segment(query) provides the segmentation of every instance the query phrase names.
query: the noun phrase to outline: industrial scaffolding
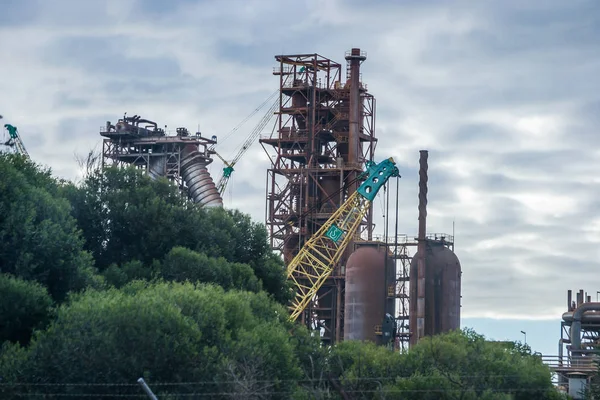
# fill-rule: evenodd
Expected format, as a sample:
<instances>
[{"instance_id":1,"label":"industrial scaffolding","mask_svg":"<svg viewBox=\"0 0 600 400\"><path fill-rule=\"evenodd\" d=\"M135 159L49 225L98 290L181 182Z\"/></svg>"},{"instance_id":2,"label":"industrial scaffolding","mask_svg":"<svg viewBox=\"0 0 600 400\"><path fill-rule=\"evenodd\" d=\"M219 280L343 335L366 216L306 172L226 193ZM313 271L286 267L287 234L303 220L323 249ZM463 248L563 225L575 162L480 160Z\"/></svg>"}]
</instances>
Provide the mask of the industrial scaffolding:
<instances>
[{"instance_id":1,"label":"industrial scaffolding","mask_svg":"<svg viewBox=\"0 0 600 400\"><path fill-rule=\"evenodd\" d=\"M259 140L271 160L272 166L267 170L266 221L272 248L281 252L287 265L305 243L356 189L362 181L362 172L367 161L373 161L376 143L375 132L375 100L361 80L360 67L367 55L358 48L346 53L346 73L344 78L342 65L317 54L282 55L274 57L279 64L272 73L279 77L279 108L277 114L277 133ZM344 267L353 246L350 245L331 275L299 319L308 326L321 332L323 343L333 343L343 339L343 322L345 275ZM360 225L356 238L372 239L372 209L368 210Z\"/></svg>"},{"instance_id":2,"label":"industrial scaffolding","mask_svg":"<svg viewBox=\"0 0 600 400\"><path fill-rule=\"evenodd\" d=\"M374 237L375 242L387 247L387 256L393 260L392 267L394 271L386 272L386 276L396 276L393 281L386 282L386 308L385 312L394 315L396 324L395 328L394 349L401 352L408 351L411 337L414 333L409 324L410 314L410 283L416 276L411 279L410 270L419 242L418 237L414 237L404 234L394 236L382 237ZM442 245L454 252L454 236L443 233L432 233L425 236L426 243L434 243ZM375 326L376 334L381 334L382 326Z\"/></svg>"},{"instance_id":3,"label":"industrial scaffolding","mask_svg":"<svg viewBox=\"0 0 600 400\"><path fill-rule=\"evenodd\" d=\"M155 122L143 119L138 116L129 117L125 116L113 125L109 120L100 130L100 135L104 137L102 151L102 168L130 166L143 170L153 179L164 177L175 184L186 195L194 202L207 207L217 207L222 206L222 199L216 188L215 184L207 169L212 160L216 143L216 135L209 139L202 136L199 132L192 134L185 128L181 127L176 129L175 134L167 135L163 128L158 128Z\"/></svg>"}]
</instances>

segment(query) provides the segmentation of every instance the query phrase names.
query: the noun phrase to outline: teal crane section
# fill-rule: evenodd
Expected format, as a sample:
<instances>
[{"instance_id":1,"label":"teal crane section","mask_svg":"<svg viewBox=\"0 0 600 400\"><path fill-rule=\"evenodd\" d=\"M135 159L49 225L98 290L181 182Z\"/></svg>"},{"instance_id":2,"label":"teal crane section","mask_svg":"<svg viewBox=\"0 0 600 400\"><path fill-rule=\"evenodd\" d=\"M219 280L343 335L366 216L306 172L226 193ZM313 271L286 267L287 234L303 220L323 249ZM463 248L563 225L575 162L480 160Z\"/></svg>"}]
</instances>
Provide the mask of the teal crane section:
<instances>
[{"instance_id":1,"label":"teal crane section","mask_svg":"<svg viewBox=\"0 0 600 400\"><path fill-rule=\"evenodd\" d=\"M28 159L30 158L28 153L19 135L17 127L13 125L9 124L4 124L4 128L8 131L10 137L8 141L3 144L11 147L15 147L17 152L18 153L24 156Z\"/></svg>"}]
</instances>

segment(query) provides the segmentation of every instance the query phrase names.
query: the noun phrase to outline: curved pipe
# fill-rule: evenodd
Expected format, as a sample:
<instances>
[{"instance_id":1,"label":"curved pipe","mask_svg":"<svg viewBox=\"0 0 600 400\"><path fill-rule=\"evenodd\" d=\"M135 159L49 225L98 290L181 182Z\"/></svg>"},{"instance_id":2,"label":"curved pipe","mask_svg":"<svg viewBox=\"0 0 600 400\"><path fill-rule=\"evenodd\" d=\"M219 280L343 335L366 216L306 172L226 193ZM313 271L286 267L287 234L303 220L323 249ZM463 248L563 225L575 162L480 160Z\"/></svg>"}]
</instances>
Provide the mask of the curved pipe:
<instances>
[{"instance_id":1,"label":"curved pipe","mask_svg":"<svg viewBox=\"0 0 600 400\"><path fill-rule=\"evenodd\" d=\"M572 351L577 351L581 350L581 325L583 316L586 311L600 311L600 302L592 302L588 303L584 303L578 306L576 310L573 313L573 321L571 325L571 331Z\"/></svg>"},{"instance_id":2,"label":"curved pipe","mask_svg":"<svg viewBox=\"0 0 600 400\"><path fill-rule=\"evenodd\" d=\"M217 189L215 184L206 167L212 161L201 154L194 145L189 145L184 148L182 157L181 170L181 175L188 188L189 195L195 203L198 203L205 207L223 207L223 201Z\"/></svg>"},{"instance_id":3,"label":"curved pipe","mask_svg":"<svg viewBox=\"0 0 600 400\"><path fill-rule=\"evenodd\" d=\"M137 126L141 123L146 123L152 126L156 129L157 129L157 124L156 122L145 119L139 119L139 116L136 122L136 126Z\"/></svg>"},{"instance_id":4,"label":"curved pipe","mask_svg":"<svg viewBox=\"0 0 600 400\"><path fill-rule=\"evenodd\" d=\"M600 312L592 311L586 311L585 313L584 311L581 321L583 323L595 323L600 324ZM569 325L572 323L573 319L573 312L566 312L562 314L562 319Z\"/></svg>"}]
</instances>

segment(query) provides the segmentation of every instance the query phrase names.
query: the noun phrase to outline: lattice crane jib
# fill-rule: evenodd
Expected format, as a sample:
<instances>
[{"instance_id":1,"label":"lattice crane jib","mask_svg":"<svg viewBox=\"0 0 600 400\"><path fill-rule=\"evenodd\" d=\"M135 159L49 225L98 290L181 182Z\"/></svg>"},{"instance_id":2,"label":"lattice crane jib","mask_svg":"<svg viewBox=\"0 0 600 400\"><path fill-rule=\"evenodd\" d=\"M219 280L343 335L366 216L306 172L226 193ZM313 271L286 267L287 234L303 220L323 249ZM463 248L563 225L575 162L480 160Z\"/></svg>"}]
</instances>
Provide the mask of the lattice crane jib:
<instances>
[{"instance_id":1,"label":"lattice crane jib","mask_svg":"<svg viewBox=\"0 0 600 400\"><path fill-rule=\"evenodd\" d=\"M391 157L378 164L367 162L367 169L368 177L361 185L338 209L303 246L287 267L287 276L293 283L296 292L290 308L291 312L290 320L295 321L308 305L314 297L341 258L349 242L354 239L360 224L380 188L392 177L400 176L394 161Z\"/></svg>"},{"instance_id":2,"label":"lattice crane jib","mask_svg":"<svg viewBox=\"0 0 600 400\"><path fill-rule=\"evenodd\" d=\"M229 163L219 155L217 154L220 159L224 162L225 166L223 169L223 173L216 185L221 197L225 191L227 185L236 164L246 152L254 143L262 131L272 118L279 107L279 98L271 106L266 113L248 136L235 156Z\"/></svg>"},{"instance_id":3,"label":"lattice crane jib","mask_svg":"<svg viewBox=\"0 0 600 400\"><path fill-rule=\"evenodd\" d=\"M14 126L9 124L5 124L4 127L9 133L10 139L4 144L10 146L15 146L18 153L24 156L29 159L30 158L28 153L18 133L18 129Z\"/></svg>"}]
</instances>

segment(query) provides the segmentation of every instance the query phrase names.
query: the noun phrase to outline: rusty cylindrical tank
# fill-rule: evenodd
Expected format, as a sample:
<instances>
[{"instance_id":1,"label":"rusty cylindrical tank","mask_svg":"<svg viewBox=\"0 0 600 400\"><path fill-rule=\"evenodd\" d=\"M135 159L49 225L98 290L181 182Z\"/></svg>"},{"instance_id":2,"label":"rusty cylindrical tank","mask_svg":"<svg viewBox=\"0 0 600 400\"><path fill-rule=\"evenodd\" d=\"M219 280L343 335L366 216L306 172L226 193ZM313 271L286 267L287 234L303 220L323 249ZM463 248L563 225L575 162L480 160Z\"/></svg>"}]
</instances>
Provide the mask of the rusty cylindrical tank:
<instances>
[{"instance_id":1,"label":"rusty cylindrical tank","mask_svg":"<svg viewBox=\"0 0 600 400\"><path fill-rule=\"evenodd\" d=\"M377 343L381 340L375 332L375 327L382 325L385 313L385 301L387 295L385 273L393 278L395 274L393 260L388 256L388 267L386 272L386 260L385 247L364 245L357 248L350 256L346 265L344 331L344 340L367 340Z\"/></svg>"},{"instance_id":2,"label":"rusty cylindrical tank","mask_svg":"<svg viewBox=\"0 0 600 400\"><path fill-rule=\"evenodd\" d=\"M425 263L426 267L425 284L425 307L424 336L429 336L460 328L461 271L460 263L456 254L439 241L433 240L426 240L426 246ZM417 295L416 288L410 286L410 314L416 313L416 301ZM418 269L417 263L419 252L413 258L410 268L410 275L416 274ZM412 325L409 331L414 332Z\"/></svg>"}]
</instances>

